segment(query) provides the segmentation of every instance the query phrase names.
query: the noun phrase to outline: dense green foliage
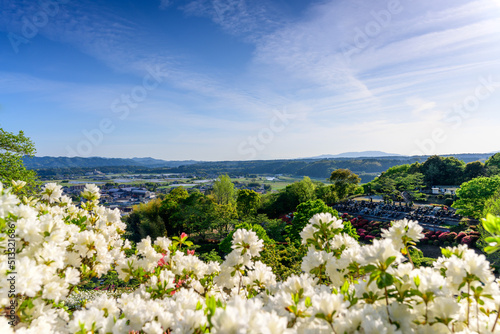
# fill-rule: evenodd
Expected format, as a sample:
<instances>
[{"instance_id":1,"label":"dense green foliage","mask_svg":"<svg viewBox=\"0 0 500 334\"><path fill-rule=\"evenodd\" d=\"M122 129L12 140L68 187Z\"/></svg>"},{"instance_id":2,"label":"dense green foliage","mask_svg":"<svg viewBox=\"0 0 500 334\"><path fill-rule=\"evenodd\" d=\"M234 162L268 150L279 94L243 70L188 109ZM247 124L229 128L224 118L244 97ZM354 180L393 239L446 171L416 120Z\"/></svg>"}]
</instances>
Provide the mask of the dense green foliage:
<instances>
[{"instance_id":1,"label":"dense green foliage","mask_svg":"<svg viewBox=\"0 0 500 334\"><path fill-rule=\"evenodd\" d=\"M259 207L261 202L261 198L260 194L252 190L246 189L239 189L237 197L237 207L238 215L241 217L252 215L254 215Z\"/></svg>"},{"instance_id":2,"label":"dense green foliage","mask_svg":"<svg viewBox=\"0 0 500 334\"><path fill-rule=\"evenodd\" d=\"M224 205L230 204L235 202L236 196L236 191L234 185L231 181L230 177L226 174L224 175L220 175L215 181L213 185L213 192L214 198L217 204Z\"/></svg>"},{"instance_id":3,"label":"dense green foliage","mask_svg":"<svg viewBox=\"0 0 500 334\"><path fill-rule=\"evenodd\" d=\"M258 211L274 218L286 213L293 212L298 205L305 202L319 199L328 204L333 204L349 195L356 193L362 193L362 188L357 186L357 182L348 183L352 181L346 181L343 183L339 181L331 185L327 185L321 182L313 182L309 177L305 177L299 182L295 182L286 186L283 190L278 193L272 193L267 195L262 198L262 205ZM356 174L348 171L354 180L360 181Z\"/></svg>"},{"instance_id":4,"label":"dense green foliage","mask_svg":"<svg viewBox=\"0 0 500 334\"><path fill-rule=\"evenodd\" d=\"M199 192L195 192L188 194L184 188L178 187L166 196L164 200L155 200L151 201L147 204L142 204L134 208L134 210L125 220L131 240L136 241L140 240L146 236L156 237L166 235L170 236L182 234L182 232L191 233L204 233L216 227L217 223L224 222L225 218L234 216L221 210L219 206L208 197Z\"/></svg>"},{"instance_id":5,"label":"dense green foliage","mask_svg":"<svg viewBox=\"0 0 500 334\"><path fill-rule=\"evenodd\" d=\"M464 162L453 157L441 157L436 155L430 157L420 166L419 170L424 176L424 180L428 186L437 185L459 185L463 178L463 173L465 169L465 164Z\"/></svg>"},{"instance_id":6,"label":"dense green foliage","mask_svg":"<svg viewBox=\"0 0 500 334\"><path fill-rule=\"evenodd\" d=\"M462 215L469 216L476 218L480 218L482 216L486 201L496 193L500 188L500 176L496 176L492 177L479 177L464 183L460 187L456 192L458 199L454 202L453 207L458 209L457 212Z\"/></svg>"},{"instance_id":7,"label":"dense green foliage","mask_svg":"<svg viewBox=\"0 0 500 334\"><path fill-rule=\"evenodd\" d=\"M339 197L337 193L335 185L332 185L318 184L315 189L316 195L317 198L322 200L324 202L329 205L332 205L339 201Z\"/></svg>"},{"instance_id":8,"label":"dense green foliage","mask_svg":"<svg viewBox=\"0 0 500 334\"><path fill-rule=\"evenodd\" d=\"M424 257L423 252L417 248L410 248L409 252L412 259L413 263L417 268L422 267L429 267L432 265L435 260L434 258Z\"/></svg>"},{"instance_id":9,"label":"dense green foliage","mask_svg":"<svg viewBox=\"0 0 500 334\"><path fill-rule=\"evenodd\" d=\"M290 276L294 274L298 275L302 272L301 265L301 259L306 255L307 251L306 246L291 242L289 240L285 243L275 243L267 244L260 255L263 263L271 267L273 272L276 276L277 280L282 281L286 280Z\"/></svg>"},{"instance_id":10,"label":"dense green foliage","mask_svg":"<svg viewBox=\"0 0 500 334\"><path fill-rule=\"evenodd\" d=\"M24 181L28 183L23 189L24 192L34 193L37 183L37 176L35 172L31 170L27 170L23 162L23 156L33 156L36 152L34 144L21 130L17 135L6 131L0 128L0 180L3 184L10 185L11 181Z\"/></svg>"},{"instance_id":11,"label":"dense green foliage","mask_svg":"<svg viewBox=\"0 0 500 334\"><path fill-rule=\"evenodd\" d=\"M496 154L492 156L487 160L486 159L485 165L487 172L488 175L496 175L500 174L500 153L496 153Z\"/></svg>"},{"instance_id":12,"label":"dense green foliage","mask_svg":"<svg viewBox=\"0 0 500 334\"><path fill-rule=\"evenodd\" d=\"M463 174L463 179L464 181L468 181L481 176L487 176L488 172L486 167L485 164L479 161L475 161L477 162L473 162L466 164Z\"/></svg>"},{"instance_id":13,"label":"dense green foliage","mask_svg":"<svg viewBox=\"0 0 500 334\"><path fill-rule=\"evenodd\" d=\"M345 199L349 194L354 193L358 185L361 180L359 176L347 169L338 169L332 172L329 179L333 186L333 189L336 193L338 199L341 200Z\"/></svg>"},{"instance_id":14,"label":"dense green foliage","mask_svg":"<svg viewBox=\"0 0 500 334\"><path fill-rule=\"evenodd\" d=\"M140 241L148 236L154 238L165 235L166 229L160 214L161 200L155 199L145 204L140 204L133 207L133 212L128 216L127 216L125 221L127 225L127 235L130 240L136 242Z\"/></svg>"},{"instance_id":15,"label":"dense green foliage","mask_svg":"<svg viewBox=\"0 0 500 334\"><path fill-rule=\"evenodd\" d=\"M316 198L316 192L315 194L316 184L314 184L309 177L304 177L302 181L293 183L286 186L283 190L278 193L272 193L264 197L262 201L262 205L258 213L263 213L271 217L275 218L285 213L293 212L299 204Z\"/></svg>"},{"instance_id":16,"label":"dense green foliage","mask_svg":"<svg viewBox=\"0 0 500 334\"><path fill-rule=\"evenodd\" d=\"M361 189L358 185L359 177L349 170L336 169L330 175L331 184L313 181L308 177L288 185L279 192L269 193L262 196L253 190L241 189L236 192L228 174L219 176L214 185L213 191L206 195L197 191L189 193L181 187L175 188L161 200L155 200L145 205L137 206L132 214L126 218L130 240L138 241L146 236L177 235L183 232L195 235L202 241L209 235L217 240L222 240L218 248L202 243L200 250L200 256L217 259L230 251L230 241L234 232L239 228L253 229L265 242L266 248L262 255L262 261L272 267L274 272L283 277L300 272L300 268L293 265L293 258L300 259L306 250L300 243L300 233L314 214L329 212L338 217L337 212L327 205L335 203ZM500 176L484 177L488 172L486 165L480 162L471 162L466 164L454 158L434 156L423 162L390 167L373 181L363 187L366 192L385 193L400 201L403 196L417 199L422 194L418 191L435 183L446 184L460 184L461 180L466 180L457 192L457 201L453 204L460 214L478 218L488 211L496 213L500 210ZM358 235L349 220L344 225L344 231L357 239ZM287 223L280 219L270 219L295 212L292 220ZM426 265L432 261L415 254L418 264ZM489 164L492 169L492 159Z\"/></svg>"},{"instance_id":17,"label":"dense green foliage","mask_svg":"<svg viewBox=\"0 0 500 334\"><path fill-rule=\"evenodd\" d=\"M500 216L500 190L498 190L495 194L485 201L482 218L487 216L487 214L491 214L496 216Z\"/></svg>"},{"instance_id":18,"label":"dense green foliage","mask_svg":"<svg viewBox=\"0 0 500 334\"><path fill-rule=\"evenodd\" d=\"M414 199L419 199L420 197L418 190L424 187L424 175L419 172L421 165L417 163L410 165L404 165L392 167L383 173L373 181L364 186L366 192L371 193L371 192L387 194L393 197L393 200L402 200L402 192L406 192Z\"/></svg>"},{"instance_id":19,"label":"dense green foliage","mask_svg":"<svg viewBox=\"0 0 500 334\"><path fill-rule=\"evenodd\" d=\"M496 216L500 216L500 189L495 194L485 201L482 216L484 218L488 216L488 214L494 215ZM500 252L494 252L486 255L487 259L497 271L500 269ZM482 248L489 246L489 243L484 240L489 237L490 233L486 231L482 225L479 225L479 231L482 237L478 241L478 245Z\"/></svg>"}]
</instances>

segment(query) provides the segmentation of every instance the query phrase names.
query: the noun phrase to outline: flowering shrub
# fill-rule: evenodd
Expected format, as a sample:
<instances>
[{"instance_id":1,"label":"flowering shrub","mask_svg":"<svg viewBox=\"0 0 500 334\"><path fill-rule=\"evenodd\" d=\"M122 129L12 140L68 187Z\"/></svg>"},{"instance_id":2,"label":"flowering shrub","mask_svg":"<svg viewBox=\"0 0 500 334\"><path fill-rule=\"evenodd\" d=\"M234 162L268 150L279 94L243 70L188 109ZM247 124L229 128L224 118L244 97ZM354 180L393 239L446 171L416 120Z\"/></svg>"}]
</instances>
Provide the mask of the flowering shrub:
<instances>
[{"instance_id":1,"label":"flowering shrub","mask_svg":"<svg viewBox=\"0 0 500 334\"><path fill-rule=\"evenodd\" d=\"M243 333L397 333L500 332L497 320L500 303L500 288L485 258L463 245L442 250L443 255L431 267L415 269L408 254L413 244L423 237L422 229L416 222L404 220L395 222L390 228L382 230L382 239L373 239L373 244L361 245L352 237L342 232L343 222L327 213L315 215L299 234L308 251L302 262L302 274L292 276L282 282L277 282L271 269L258 260L264 244L254 232L240 229L234 233L230 252L222 264L201 261L193 252L187 252L189 242L186 235L169 239L163 236L153 241L148 237L137 244L137 252L127 257L124 251L129 245L121 236L125 227L117 210L109 210L98 205L99 192L95 186L87 185L82 196L87 200L78 207L61 193L61 188L54 184L47 184L40 199L18 199L11 190L0 187L0 246L2 250L0 265L0 304L6 316L0 317L0 333L102 333ZM124 280L135 279L141 284L135 291L115 298L106 294L96 295L86 302L72 300L73 293L80 284L95 276L99 277L113 269ZM81 303L83 307L74 311L66 307L70 303ZM494 239L491 247L498 246Z\"/></svg>"},{"instance_id":2,"label":"flowering shrub","mask_svg":"<svg viewBox=\"0 0 500 334\"><path fill-rule=\"evenodd\" d=\"M460 231L456 237L455 236L455 241L460 242L462 241L463 237L467 236L467 234L465 232L461 231L461 233Z\"/></svg>"},{"instance_id":3,"label":"flowering shrub","mask_svg":"<svg viewBox=\"0 0 500 334\"><path fill-rule=\"evenodd\" d=\"M373 239L377 238L377 239L381 237L381 229L388 228L390 227L390 223L386 222L373 221L369 221L366 219L360 216L352 218L347 214L343 214L341 218L345 221L349 221L355 229L360 239L366 242L372 242Z\"/></svg>"},{"instance_id":4,"label":"flowering shrub","mask_svg":"<svg viewBox=\"0 0 500 334\"><path fill-rule=\"evenodd\" d=\"M478 232L472 231L463 231L458 233L454 232L432 231L427 231L423 234L426 236L419 241L424 242L435 245L463 244L469 247L476 247L476 241L479 239L480 235Z\"/></svg>"}]
</instances>

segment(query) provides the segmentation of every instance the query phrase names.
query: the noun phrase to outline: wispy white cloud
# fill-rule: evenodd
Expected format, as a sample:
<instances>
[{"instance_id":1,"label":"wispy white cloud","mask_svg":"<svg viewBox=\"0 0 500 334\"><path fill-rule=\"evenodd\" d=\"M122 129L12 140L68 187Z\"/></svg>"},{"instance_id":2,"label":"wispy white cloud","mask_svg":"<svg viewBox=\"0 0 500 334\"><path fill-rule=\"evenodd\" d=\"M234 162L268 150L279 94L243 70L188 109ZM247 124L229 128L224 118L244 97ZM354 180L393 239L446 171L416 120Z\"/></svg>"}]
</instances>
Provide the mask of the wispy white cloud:
<instances>
[{"instance_id":1,"label":"wispy white cloud","mask_svg":"<svg viewBox=\"0 0 500 334\"><path fill-rule=\"evenodd\" d=\"M263 35L275 29L284 23L286 19L283 14L278 12L274 4L268 0L257 1L241 0L194 0L181 7L187 15L191 15L209 18L222 28L226 32L230 34L243 37L250 41L254 41Z\"/></svg>"},{"instance_id":2,"label":"wispy white cloud","mask_svg":"<svg viewBox=\"0 0 500 334\"><path fill-rule=\"evenodd\" d=\"M201 112L219 107L221 111L230 108L233 116L242 115L265 114L273 102L268 99L265 103L246 89L235 87L222 78L206 73L195 72L189 69L189 63L175 54L170 54L157 47L157 41L148 39L148 31L143 30L137 23L113 14L108 8L93 4L74 4L66 10L62 10L45 29L40 32L44 37L59 42L72 45L109 66L116 71L135 74L139 83L142 77L146 74L148 69L159 67L167 74L165 81L169 84L162 89L173 88L191 92L196 95L191 98L196 99L202 96L211 100L210 105L205 105ZM21 12L18 6L12 6L9 10L8 30L20 29L23 16L33 15L38 9L37 4L27 3ZM231 17L228 8L234 4L221 2L216 3L218 7L226 6L224 10L225 22ZM253 16L246 12L246 6L243 2L239 7L244 12L240 15L247 17L249 21ZM210 6L211 1L197 6Z\"/></svg>"},{"instance_id":3,"label":"wispy white cloud","mask_svg":"<svg viewBox=\"0 0 500 334\"><path fill-rule=\"evenodd\" d=\"M415 11L420 5L406 2L402 2L401 14L393 16L389 27L382 29L379 34L371 38L366 35L368 42L366 46L350 54L346 62L346 52L341 47L347 41L354 45L354 36L370 22L377 23L368 8L356 23L349 11L354 11L352 3L330 1L317 6L303 21L288 26L264 38L257 44L256 63L279 68L272 75L279 78L279 73L288 80L292 77L297 80L305 80L317 90L328 91L332 94L352 95L353 104L360 99L378 99L383 92L389 92L396 87L405 88L405 94L411 94L411 89L418 90L418 86L429 84L431 78L425 76L431 74L440 81L456 79L461 70L467 67L476 67L480 64L491 63L498 58L499 45L498 6L492 5L485 1L476 1L472 4L446 3L448 7L440 8L431 14L427 11ZM451 72L446 74L444 68ZM347 40L344 35L351 36Z\"/></svg>"},{"instance_id":4,"label":"wispy white cloud","mask_svg":"<svg viewBox=\"0 0 500 334\"><path fill-rule=\"evenodd\" d=\"M159 9L164 10L171 6L172 6L174 1L172 0L160 0L160 2Z\"/></svg>"}]
</instances>

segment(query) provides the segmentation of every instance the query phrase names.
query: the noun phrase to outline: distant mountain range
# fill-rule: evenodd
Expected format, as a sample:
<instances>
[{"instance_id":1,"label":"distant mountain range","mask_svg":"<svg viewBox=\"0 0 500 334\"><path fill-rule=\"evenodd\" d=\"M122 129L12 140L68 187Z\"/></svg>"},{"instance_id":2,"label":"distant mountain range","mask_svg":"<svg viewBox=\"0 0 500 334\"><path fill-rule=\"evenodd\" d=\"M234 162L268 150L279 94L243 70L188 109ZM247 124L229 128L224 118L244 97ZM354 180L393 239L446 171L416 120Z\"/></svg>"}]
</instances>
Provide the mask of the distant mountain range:
<instances>
[{"instance_id":1,"label":"distant mountain range","mask_svg":"<svg viewBox=\"0 0 500 334\"><path fill-rule=\"evenodd\" d=\"M371 181L378 175L389 168L397 165L410 164L417 162L424 163L429 156L407 156L386 154L385 156L371 157L348 157L369 154L364 152L359 153L351 152L330 158L326 155L313 158L299 159L264 160L242 161L168 161L151 158L136 158L128 159L93 157L88 158L46 157L24 158L25 166L30 169L37 169L37 174L43 178L62 179L72 177L75 173L90 172L96 169L104 173L121 173L144 174L177 173L201 176L207 178L213 178L223 174L227 174L234 178L243 175L289 175L299 177L308 176L312 178L325 179L329 177L332 171L341 168L348 169L359 175L363 183ZM454 157L467 163L475 161L484 161L494 154L488 153L478 153L476 154L464 154L444 155ZM378 152L372 154L380 156Z\"/></svg>"},{"instance_id":2,"label":"distant mountain range","mask_svg":"<svg viewBox=\"0 0 500 334\"><path fill-rule=\"evenodd\" d=\"M199 161L190 160L184 161L169 161L151 158L150 157L144 158L114 158L92 157L85 158L79 157L34 157L25 157L23 159L24 165L29 169L52 168L69 168L76 167L83 168L129 166L152 168L167 167L176 167L198 163Z\"/></svg>"},{"instance_id":3,"label":"distant mountain range","mask_svg":"<svg viewBox=\"0 0 500 334\"><path fill-rule=\"evenodd\" d=\"M360 152L347 152L339 154L333 155L322 155L310 158L313 159L321 159L342 158L373 158L388 157L392 157L403 156L403 155L392 153L388 153L380 151L364 151Z\"/></svg>"},{"instance_id":4,"label":"distant mountain range","mask_svg":"<svg viewBox=\"0 0 500 334\"><path fill-rule=\"evenodd\" d=\"M114 158L92 157L85 158L79 157L48 157L43 157L23 158L24 164L28 169L69 168L121 167L126 166L148 168L176 168L189 166L191 170L198 167L215 166L230 166L243 165L252 161L215 161L211 162L190 160L181 161L177 160L170 161L152 158L148 157L144 158ZM355 160L394 160L394 164L411 163L418 161L422 162L426 160L428 156L415 156L413 157L379 151L364 151L362 152L348 152L335 155L322 155L308 158L296 159L264 160L260 162L264 164L281 161L279 162L287 164L294 163L302 164L315 161L330 160L346 161ZM495 153L472 153L470 154L451 154L442 156L452 156L464 161L466 163L474 161L484 161Z\"/></svg>"}]
</instances>

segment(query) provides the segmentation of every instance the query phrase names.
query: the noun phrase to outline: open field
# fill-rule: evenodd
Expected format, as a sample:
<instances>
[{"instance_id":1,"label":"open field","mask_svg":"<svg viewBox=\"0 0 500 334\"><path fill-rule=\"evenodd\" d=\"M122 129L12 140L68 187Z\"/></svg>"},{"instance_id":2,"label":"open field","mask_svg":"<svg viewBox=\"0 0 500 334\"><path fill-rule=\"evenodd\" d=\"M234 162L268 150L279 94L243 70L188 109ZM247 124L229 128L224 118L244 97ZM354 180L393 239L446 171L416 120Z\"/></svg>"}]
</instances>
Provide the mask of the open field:
<instances>
[{"instance_id":1,"label":"open field","mask_svg":"<svg viewBox=\"0 0 500 334\"><path fill-rule=\"evenodd\" d=\"M152 183L158 185L157 189L166 189L181 186L187 188L191 188L204 183L211 183L213 179L201 179L198 177L187 177L180 175L177 178L175 174L165 178L163 174L142 176L130 174L105 174L107 175L85 176L77 176L73 179L69 178L64 179L48 180L45 182L55 182L63 186L71 186L91 183L102 186L106 184L133 186L143 186L147 183ZM302 177L278 176L256 175L253 177L244 177L232 178L231 181L235 183L246 184L258 183L258 184L271 186L271 191L278 191L285 188L289 184L302 180ZM326 181L321 179L313 179L313 181L318 181L326 183Z\"/></svg>"}]
</instances>

